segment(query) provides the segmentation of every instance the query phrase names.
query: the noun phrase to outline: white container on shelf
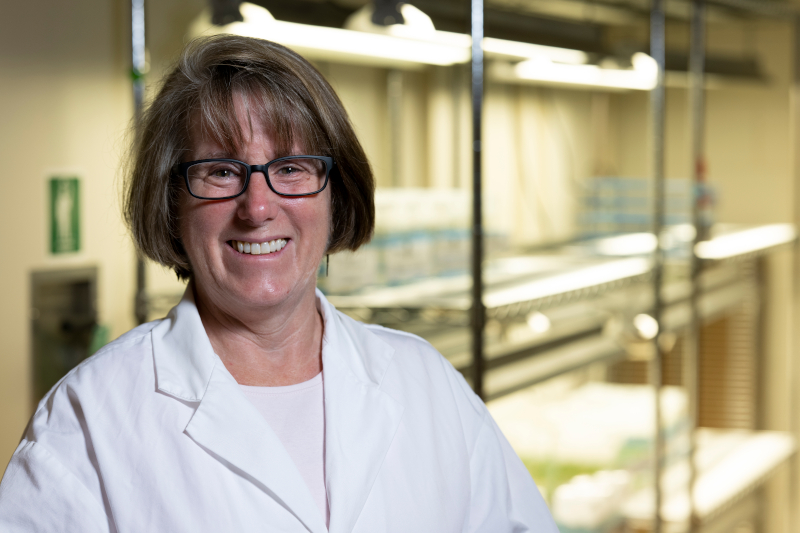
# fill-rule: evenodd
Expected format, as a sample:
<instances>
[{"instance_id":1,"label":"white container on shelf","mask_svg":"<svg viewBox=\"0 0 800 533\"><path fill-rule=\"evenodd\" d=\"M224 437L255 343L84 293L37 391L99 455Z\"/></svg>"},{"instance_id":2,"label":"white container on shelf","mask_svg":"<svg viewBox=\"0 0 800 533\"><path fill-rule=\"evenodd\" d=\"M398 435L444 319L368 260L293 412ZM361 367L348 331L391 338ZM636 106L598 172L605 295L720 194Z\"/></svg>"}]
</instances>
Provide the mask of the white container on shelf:
<instances>
[{"instance_id":1,"label":"white container on shelf","mask_svg":"<svg viewBox=\"0 0 800 533\"><path fill-rule=\"evenodd\" d=\"M573 531L602 533L616 526L622 519L621 508L622 504L628 496L630 487L630 474L623 470L599 471L592 475L576 475L571 481L560 486L555 490L550 505L553 516L562 533Z\"/></svg>"},{"instance_id":2,"label":"white container on shelf","mask_svg":"<svg viewBox=\"0 0 800 533\"><path fill-rule=\"evenodd\" d=\"M431 277L462 274L469 271L471 242L469 223L471 208L469 192L461 189L383 188L375 192L376 221L375 233L371 243L355 254L341 253L330 257L330 274L326 279L324 266L320 268L319 286L324 291L341 294L355 292L371 285L400 285ZM487 237L487 249L506 240L504 235L493 233Z\"/></svg>"}]
</instances>

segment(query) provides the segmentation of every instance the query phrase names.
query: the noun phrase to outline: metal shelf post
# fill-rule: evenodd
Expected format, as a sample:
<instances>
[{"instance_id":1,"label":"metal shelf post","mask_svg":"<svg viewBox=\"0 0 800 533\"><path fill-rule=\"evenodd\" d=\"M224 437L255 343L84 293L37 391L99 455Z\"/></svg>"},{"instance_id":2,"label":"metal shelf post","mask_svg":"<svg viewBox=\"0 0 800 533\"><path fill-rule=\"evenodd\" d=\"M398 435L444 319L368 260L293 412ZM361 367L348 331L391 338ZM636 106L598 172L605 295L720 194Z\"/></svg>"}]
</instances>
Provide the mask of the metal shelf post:
<instances>
[{"instance_id":1,"label":"metal shelf post","mask_svg":"<svg viewBox=\"0 0 800 533\"><path fill-rule=\"evenodd\" d=\"M144 0L132 0L131 4L132 26L132 68L131 72L133 83L134 109L134 118L138 136L138 131L144 105L145 82L144 77L146 66L145 29L145 9ZM146 273L144 259L137 252L136 269L136 290L134 308L134 312L137 323L141 324L147 321L148 312L146 286Z\"/></svg>"},{"instance_id":2,"label":"metal shelf post","mask_svg":"<svg viewBox=\"0 0 800 533\"><path fill-rule=\"evenodd\" d=\"M705 0L693 0L690 27L691 32L689 68L690 129L693 187L694 192L692 214L695 236L690 254L691 297L689 330L686 341L686 350L684 374L684 385L687 390L689 405L690 440L689 457L693 458L697 449L697 427L699 419L699 366L701 318L699 308L699 302L701 294L700 278L702 263L695 250L698 243L708 238L706 225L701 218L701 204L704 200L705 172L704 138L705 130L704 70L705 58ZM695 461L691 458L689 462L690 520L689 531L693 533L699 530L700 523L693 495L698 475Z\"/></svg>"},{"instance_id":3,"label":"metal shelf post","mask_svg":"<svg viewBox=\"0 0 800 533\"><path fill-rule=\"evenodd\" d=\"M790 429L795 439L800 440L800 421L798 417L797 403L800 399L798 388L800 384L800 363L798 359L798 350L800 350L800 328L796 327L798 323L798 303L800 303L800 258L800 245L795 241L793 259L793 293L792 310L794 317L794 333L791 344L791 352L789 372L791 381L790 396ZM791 146L796 146L800 135L800 14L794 13L792 19L794 34L793 42L792 81L790 88L790 108ZM796 452L791 458L789 521L790 530L795 531L800 527L800 512L797 503L800 498L800 459ZM796 225L800 219L800 151L794 150L793 166L794 178L794 220Z\"/></svg>"},{"instance_id":4,"label":"metal shelf post","mask_svg":"<svg viewBox=\"0 0 800 533\"><path fill-rule=\"evenodd\" d=\"M665 19L664 0L652 0L650 23L650 54L658 65L657 83L651 94L652 137L653 149L653 212L652 231L657 240L653 255L653 317L658 325L658 331L653 340L654 346L654 355L651 365L651 380L654 387L655 401L655 413L654 458L653 467L655 500L654 504L653 533L661 533L662 529L661 507L663 498L660 481L663 468L664 448L664 439L661 429L661 390L663 382L662 369L663 355L660 340L662 329L662 318L663 304L661 291L664 265L664 255L660 237L662 230L665 206L664 158L665 128Z\"/></svg>"},{"instance_id":5,"label":"metal shelf post","mask_svg":"<svg viewBox=\"0 0 800 533\"><path fill-rule=\"evenodd\" d=\"M483 51L482 46L484 24L483 20L484 10L483 0L471 0L471 31L472 39L471 82L473 134L472 144L473 166L473 184L472 253L471 259L472 285L471 325L472 331L473 381L473 389L479 397L483 398L484 394L483 386L485 369L484 342L485 309L483 301L483 278L482 273L483 251L482 196L482 184L481 173L482 155L481 136L484 81Z\"/></svg>"}]
</instances>

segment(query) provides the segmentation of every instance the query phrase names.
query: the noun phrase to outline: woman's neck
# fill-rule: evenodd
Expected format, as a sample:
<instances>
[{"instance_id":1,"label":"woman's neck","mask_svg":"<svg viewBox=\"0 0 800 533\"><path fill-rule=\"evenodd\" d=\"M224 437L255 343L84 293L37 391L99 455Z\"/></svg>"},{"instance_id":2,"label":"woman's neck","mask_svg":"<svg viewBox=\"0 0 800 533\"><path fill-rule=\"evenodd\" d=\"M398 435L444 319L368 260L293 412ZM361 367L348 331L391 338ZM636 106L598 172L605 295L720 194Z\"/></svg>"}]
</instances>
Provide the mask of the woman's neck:
<instances>
[{"instance_id":1,"label":"woman's neck","mask_svg":"<svg viewBox=\"0 0 800 533\"><path fill-rule=\"evenodd\" d=\"M316 294L312 292L296 302L285 303L280 309L272 308L258 312L245 312L231 313L216 305L195 285L194 296L202 322L214 350L239 384L255 386L284 386L303 382L312 378L322 370L322 360L321 356L323 329L323 320L316 306Z\"/></svg>"}]
</instances>

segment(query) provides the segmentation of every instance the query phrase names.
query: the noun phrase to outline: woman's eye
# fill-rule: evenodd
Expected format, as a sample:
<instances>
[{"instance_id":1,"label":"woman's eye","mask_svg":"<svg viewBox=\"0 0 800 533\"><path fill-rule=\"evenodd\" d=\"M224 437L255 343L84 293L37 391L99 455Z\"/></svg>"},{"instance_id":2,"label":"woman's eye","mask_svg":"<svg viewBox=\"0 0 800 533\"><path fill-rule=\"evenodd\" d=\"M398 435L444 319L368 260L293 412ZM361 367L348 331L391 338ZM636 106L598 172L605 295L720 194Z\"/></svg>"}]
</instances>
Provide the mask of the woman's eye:
<instances>
[{"instance_id":1,"label":"woman's eye","mask_svg":"<svg viewBox=\"0 0 800 533\"><path fill-rule=\"evenodd\" d=\"M286 166L279 169L279 172L284 175L290 175L295 173L300 172L300 169L296 167L292 166Z\"/></svg>"},{"instance_id":2,"label":"woman's eye","mask_svg":"<svg viewBox=\"0 0 800 533\"><path fill-rule=\"evenodd\" d=\"M225 180L230 179L234 179L239 177L240 173L237 168L225 167L214 167L216 168L209 169L208 176L212 178Z\"/></svg>"}]
</instances>

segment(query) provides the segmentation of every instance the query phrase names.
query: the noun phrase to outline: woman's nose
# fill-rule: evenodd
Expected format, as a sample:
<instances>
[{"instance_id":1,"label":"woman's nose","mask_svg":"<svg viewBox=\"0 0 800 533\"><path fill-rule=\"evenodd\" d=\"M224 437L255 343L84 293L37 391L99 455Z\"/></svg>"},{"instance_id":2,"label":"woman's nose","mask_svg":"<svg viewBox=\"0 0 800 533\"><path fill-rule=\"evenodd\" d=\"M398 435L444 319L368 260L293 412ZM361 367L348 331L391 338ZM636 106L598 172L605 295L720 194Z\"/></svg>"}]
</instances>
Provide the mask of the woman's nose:
<instances>
[{"instance_id":1,"label":"woman's nose","mask_svg":"<svg viewBox=\"0 0 800 533\"><path fill-rule=\"evenodd\" d=\"M240 198L238 213L240 218L257 225L265 222L274 218L277 212L279 196L270 189L263 173L259 172L253 172L251 176L246 190Z\"/></svg>"}]
</instances>

